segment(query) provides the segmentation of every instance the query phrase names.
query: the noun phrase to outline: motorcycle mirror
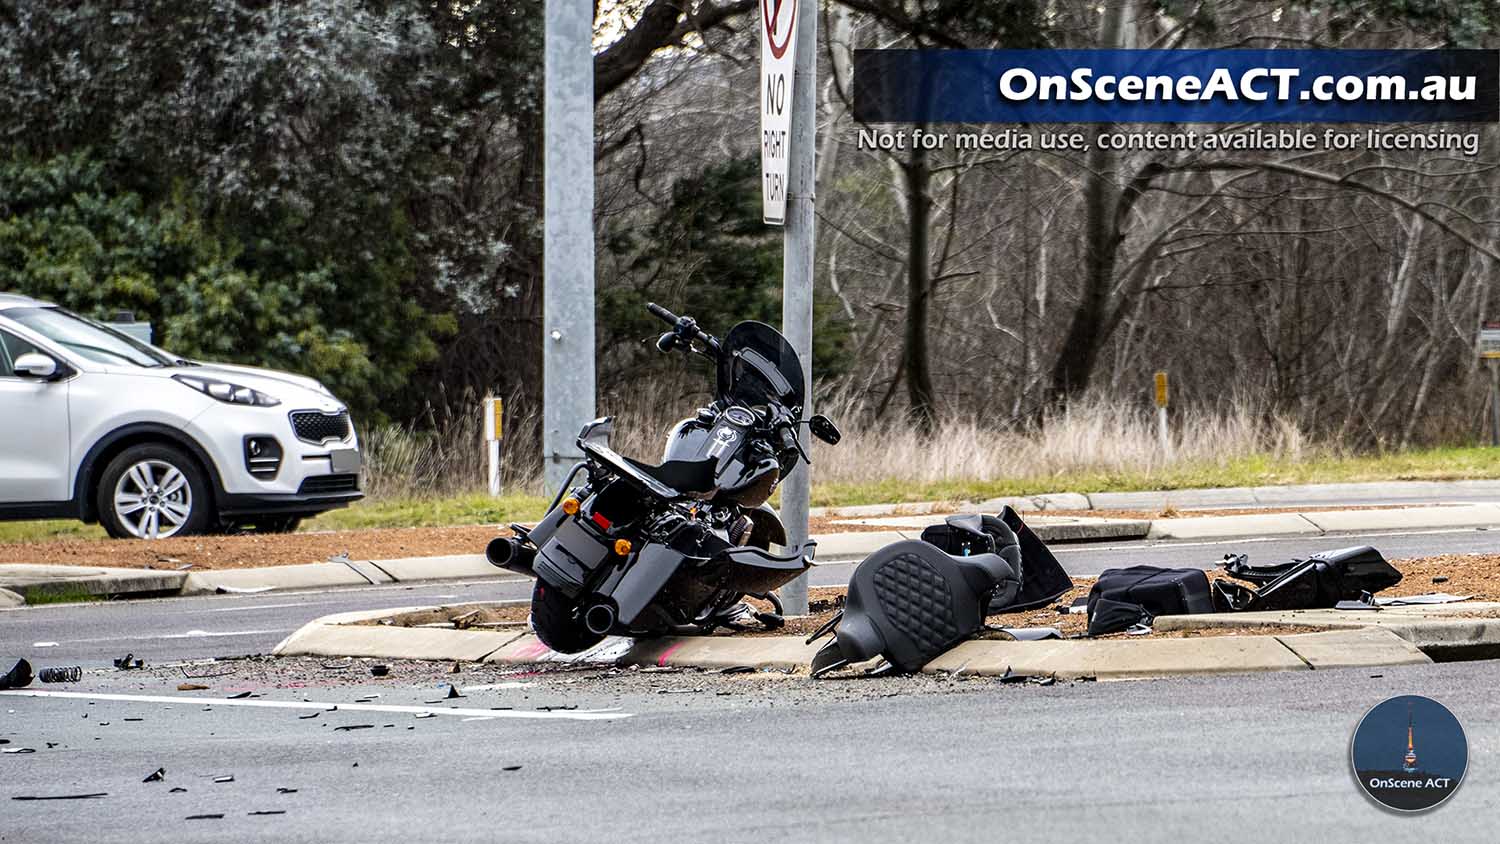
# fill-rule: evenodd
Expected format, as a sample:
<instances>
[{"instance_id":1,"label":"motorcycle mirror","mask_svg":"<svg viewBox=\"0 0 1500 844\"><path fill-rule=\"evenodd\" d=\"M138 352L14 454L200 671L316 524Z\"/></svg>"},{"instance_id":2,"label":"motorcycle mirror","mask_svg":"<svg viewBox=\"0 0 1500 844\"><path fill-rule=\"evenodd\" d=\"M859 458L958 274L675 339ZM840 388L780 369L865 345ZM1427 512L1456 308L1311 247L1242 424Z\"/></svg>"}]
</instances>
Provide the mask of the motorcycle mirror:
<instances>
[{"instance_id":1,"label":"motorcycle mirror","mask_svg":"<svg viewBox=\"0 0 1500 844\"><path fill-rule=\"evenodd\" d=\"M656 343L658 350L664 353L672 351L676 346L678 341L675 332L666 332L661 334Z\"/></svg>"},{"instance_id":2,"label":"motorcycle mirror","mask_svg":"<svg viewBox=\"0 0 1500 844\"><path fill-rule=\"evenodd\" d=\"M827 416L820 414L816 414L808 420L809 430L817 438L830 445L835 445L839 443L842 435L835 423Z\"/></svg>"}]
</instances>

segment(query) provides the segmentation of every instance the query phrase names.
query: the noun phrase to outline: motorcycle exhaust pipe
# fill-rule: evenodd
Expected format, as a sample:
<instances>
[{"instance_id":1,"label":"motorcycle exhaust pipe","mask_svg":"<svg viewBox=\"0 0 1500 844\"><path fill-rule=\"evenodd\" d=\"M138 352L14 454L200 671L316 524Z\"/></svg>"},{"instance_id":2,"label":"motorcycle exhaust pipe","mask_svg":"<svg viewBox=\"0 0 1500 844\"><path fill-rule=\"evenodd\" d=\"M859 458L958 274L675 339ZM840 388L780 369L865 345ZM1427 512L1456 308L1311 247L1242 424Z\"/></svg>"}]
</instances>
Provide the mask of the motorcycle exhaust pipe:
<instances>
[{"instance_id":1,"label":"motorcycle exhaust pipe","mask_svg":"<svg viewBox=\"0 0 1500 844\"><path fill-rule=\"evenodd\" d=\"M535 577L533 566L536 551L522 544L520 540L512 537L500 537L491 541L486 548L486 558L493 566L528 576Z\"/></svg>"},{"instance_id":2,"label":"motorcycle exhaust pipe","mask_svg":"<svg viewBox=\"0 0 1500 844\"><path fill-rule=\"evenodd\" d=\"M617 618L615 609L608 604L600 603L591 606L583 613L584 626L591 632L597 635L608 635L615 625Z\"/></svg>"}]
</instances>

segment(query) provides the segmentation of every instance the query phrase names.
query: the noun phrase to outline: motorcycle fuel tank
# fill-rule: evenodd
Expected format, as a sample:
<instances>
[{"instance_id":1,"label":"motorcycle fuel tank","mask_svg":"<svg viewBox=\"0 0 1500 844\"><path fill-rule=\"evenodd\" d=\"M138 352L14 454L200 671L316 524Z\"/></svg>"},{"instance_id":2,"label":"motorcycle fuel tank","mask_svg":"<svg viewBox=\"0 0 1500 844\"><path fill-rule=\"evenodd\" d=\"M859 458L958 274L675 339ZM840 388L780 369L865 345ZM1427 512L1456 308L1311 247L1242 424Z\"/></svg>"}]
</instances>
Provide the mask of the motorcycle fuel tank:
<instances>
[{"instance_id":1,"label":"motorcycle fuel tank","mask_svg":"<svg viewBox=\"0 0 1500 844\"><path fill-rule=\"evenodd\" d=\"M769 498L780 475L780 466L772 450L750 437L756 421L753 412L741 406L731 406L715 416L707 413L681 421L670 431L663 459L693 461L714 460L715 467L713 500L732 502L751 507L757 506Z\"/></svg>"}]
</instances>

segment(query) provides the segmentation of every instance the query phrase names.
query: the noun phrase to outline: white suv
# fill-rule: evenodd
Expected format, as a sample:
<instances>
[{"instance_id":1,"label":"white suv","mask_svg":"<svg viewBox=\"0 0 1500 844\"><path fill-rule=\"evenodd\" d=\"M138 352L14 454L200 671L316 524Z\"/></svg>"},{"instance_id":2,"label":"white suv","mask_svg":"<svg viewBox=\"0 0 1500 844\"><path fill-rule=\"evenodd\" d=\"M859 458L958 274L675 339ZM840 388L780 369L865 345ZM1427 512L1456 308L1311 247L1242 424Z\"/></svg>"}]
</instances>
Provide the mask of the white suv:
<instances>
[{"instance_id":1,"label":"white suv","mask_svg":"<svg viewBox=\"0 0 1500 844\"><path fill-rule=\"evenodd\" d=\"M74 518L101 524L111 536L150 538L250 527L271 532L294 530L300 519L359 499L360 450L347 408L316 380L275 371L185 360L58 307L21 296L0 294L0 519Z\"/></svg>"}]
</instances>

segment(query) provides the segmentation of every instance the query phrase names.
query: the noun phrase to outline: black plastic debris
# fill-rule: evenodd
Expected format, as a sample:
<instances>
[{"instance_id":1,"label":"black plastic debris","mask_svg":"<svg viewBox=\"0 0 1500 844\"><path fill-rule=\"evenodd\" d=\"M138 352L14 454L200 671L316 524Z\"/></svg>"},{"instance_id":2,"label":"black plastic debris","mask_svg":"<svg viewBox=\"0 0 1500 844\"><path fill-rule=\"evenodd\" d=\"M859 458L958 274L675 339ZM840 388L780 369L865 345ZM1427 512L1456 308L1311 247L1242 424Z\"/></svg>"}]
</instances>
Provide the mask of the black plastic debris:
<instances>
[{"instance_id":1,"label":"black plastic debris","mask_svg":"<svg viewBox=\"0 0 1500 844\"><path fill-rule=\"evenodd\" d=\"M186 816L185 820L223 819L225 817L223 813L208 813L206 814L199 814Z\"/></svg>"},{"instance_id":2,"label":"black plastic debris","mask_svg":"<svg viewBox=\"0 0 1500 844\"><path fill-rule=\"evenodd\" d=\"M94 793L87 793L56 795L25 795L15 796L11 799L18 801L39 801L62 800L89 799L108 796L108 792L98 792Z\"/></svg>"},{"instance_id":3,"label":"black plastic debris","mask_svg":"<svg viewBox=\"0 0 1500 844\"><path fill-rule=\"evenodd\" d=\"M165 767L160 767L141 781L144 783L159 782L164 780L166 772Z\"/></svg>"},{"instance_id":4,"label":"black plastic debris","mask_svg":"<svg viewBox=\"0 0 1500 844\"><path fill-rule=\"evenodd\" d=\"M735 666L730 666L720 670L720 674L733 674L752 673L756 670L754 666L746 665L737 665Z\"/></svg>"},{"instance_id":5,"label":"black plastic debris","mask_svg":"<svg viewBox=\"0 0 1500 844\"><path fill-rule=\"evenodd\" d=\"M502 767L502 771L508 772L512 772L520 770L524 766L517 764L519 765L514 765L506 766Z\"/></svg>"},{"instance_id":6,"label":"black plastic debris","mask_svg":"<svg viewBox=\"0 0 1500 844\"><path fill-rule=\"evenodd\" d=\"M237 699L245 699L251 697L252 693L251 691L242 691L226 696L226 699L234 700Z\"/></svg>"},{"instance_id":7,"label":"black plastic debris","mask_svg":"<svg viewBox=\"0 0 1500 844\"><path fill-rule=\"evenodd\" d=\"M370 666L370 674L375 677L383 677L388 675L390 670L388 665L381 664Z\"/></svg>"},{"instance_id":8,"label":"black plastic debris","mask_svg":"<svg viewBox=\"0 0 1500 844\"><path fill-rule=\"evenodd\" d=\"M184 793L188 790L184 787L174 787L169 790L169 793Z\"/></svg>"},{"instance_id":9,"label":"black plastic debris","mask_svg":"<svg viewBox=\"0 0 1500 844\"><path fill-rule=\"evenodd\" d=\"M128 653L124 656L113 660L113 664L116 669L123 670L131 670L143 668L144 660L135 657L133 653Z\"/></svg>"},{"instance_id":10,"label":"black plastic debris","mask_svg":"<svg viewBox=\"0 0 1500 844\"><path fill-rule=\"evenodd\" d=\"M37 678L40 682L49 684L64 683L75 683L81 681L82 671L81 666L69 666L65 667L49 667L41 669L37 674Z\"/></svg>"},{"instance_id":11,"label":"black plastic debris","mask_svg":"<svg viewBox=\"0 0 1500 844\"><path fill-rule=\"evenodd\" d=\"M234 782L235 780L234 775L223 775L225 776L214 777L213 782L217 784L225 784Z\"/></svg>"},{"instance_id":12,"label":"black plastic debris","mask_svg":"<svg viewBox=\"0 0 1500 844\"><path fill-rule=\"evenodd\" d=\"M276 789L276 793L281 794L290 794L297 793L299 789L283 787L279 787Z\"/></svg>"},{"instance_id":13,"label":"black plastic debris","mask_svg":"<svg viewBox=\"0 0 1500 844\"><path fill-rule=\"evenodd\" d=\"M315 711L315 712L310 713L297 716L299 720L308 720L318 718L320 713Z\"/></svg>"},{"instance_id":14,"label":"black plastic debris","mask_svg":"<svg viewBox=\"0 0 1500 844\"><path fill-rule=\"evenodd\" d=\"M4 675L0 675L0 690L24 688L30 684L33 677L32 668L29 662L24 659L19 659L13 667Z\"/></svg>"},{"instance_id":15,"label":"black plastic debris","mask_svg":"<svg viewBox=\"0 0 1500 844\"><path fill-rule=\"evenodd\" d=\"M247 815L252 816L257 816L280 815L286 814L286 810L258 810L248 812Z\"/></svg>"},{"instance_id":16,"label":"black plastic debris","mask_svg":"<svg viewBox=\"0 0 1500 844\"><path fill-rule=\"evenodd\" d=\"M1432 577L1432 584L1440 584L1445 583L1449 581L1449 577L1442 575Z\"/></svg>"},{"instance_id":17,"label":"black plastic debris","mask_svg":"<svg viewBox=\"0 0 1500 844\"><path fill-rule=\"evenodd\" d=\"M375 726L372 724L353 724L351 725L342 725L335 727L335 731L350 731L364 729L371 729Z\"/></svg>"},{"instance_id":18,"label":"black plastic debris","mask_svg":"<svg viewBox=\"0 0 1500 844\"><path fill-rule=\"evenodd\" d=\"M465 697L459 690L456 685L449 684L448 692L445 697L448 699L455 699Z\"/></svg>"},{"instance_id":19,"label":"black plastic debris","mask_svg":"<svg viewBox=\"0 0 1500 844\"><path fill-rule=\"evenodd\" d=\"M16 748L10 748L0 751L0 753L11 755L30 754L36 752L35 748L25 747L18 747Z\"/></svg>"}]
</instances>

